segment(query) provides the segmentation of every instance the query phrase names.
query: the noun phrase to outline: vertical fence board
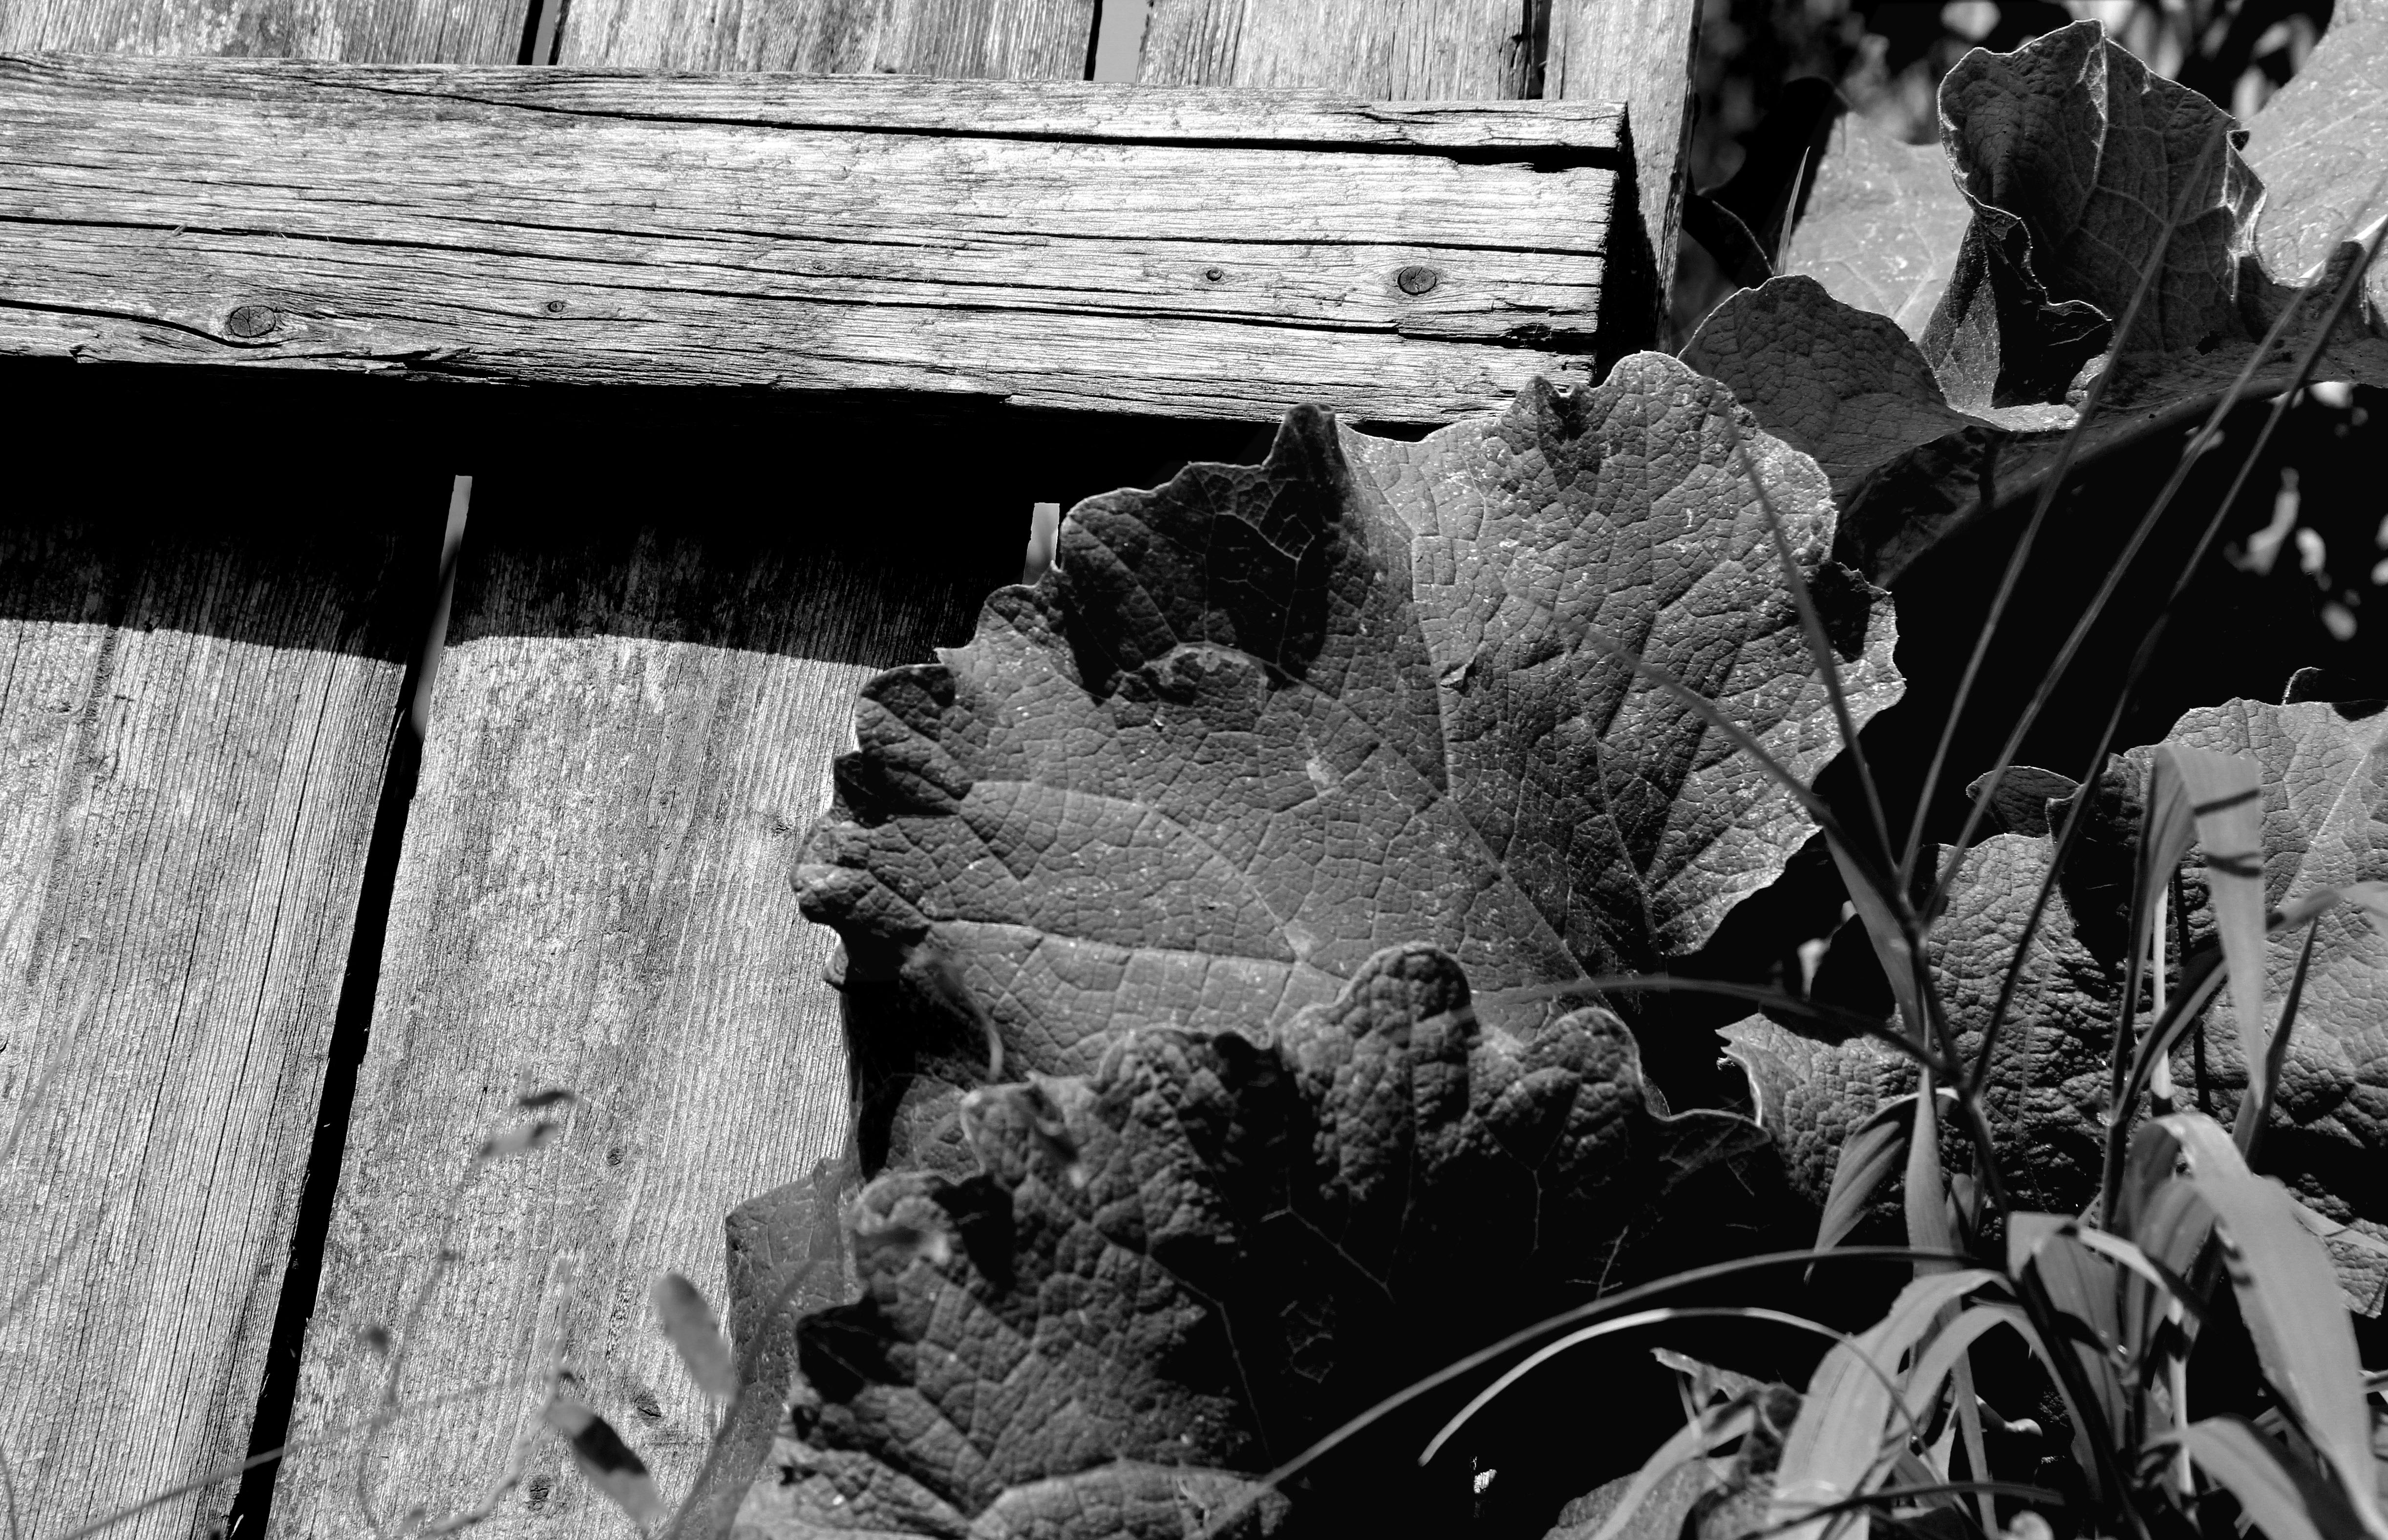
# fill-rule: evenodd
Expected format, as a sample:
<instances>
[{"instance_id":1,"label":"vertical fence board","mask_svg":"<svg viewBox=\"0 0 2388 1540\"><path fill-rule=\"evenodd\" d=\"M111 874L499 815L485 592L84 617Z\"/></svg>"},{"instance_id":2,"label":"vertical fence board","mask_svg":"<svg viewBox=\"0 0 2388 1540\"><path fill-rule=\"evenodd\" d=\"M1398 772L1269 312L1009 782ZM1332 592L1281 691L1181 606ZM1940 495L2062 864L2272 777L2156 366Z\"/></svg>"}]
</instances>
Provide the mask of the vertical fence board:
<instances>
[{"instance_id":1,"label":"vertical fence board","mask_svg":"<svg viewBox=\"0 0 2388 1540\"><path fill-rule=\"evenodd\" d=\"M0 7L0 53L47 50L134 54L294 57L356 62L504 64L516 60L530 0L10 0Z\"/></svg>"},{"instance_id":2,"label":"vertical fence board","mask_svg":"<svg viewBox=\"0 0 2388 1540\"><path fill-rule=\"evenodd\" d=\"M1530 93L1533 44L1520 0L1156 0L1146 24L1138 81L1156 85L1197 84L1333 89L1376 99L1516 98Z\"/></svg>"},{"instance_id":3,"label":"vertical fence board","mask_svg":"<svg viewBox=\"0 0 2388 1540\"><path fill-rule=\"evenodd\" d=\"M832 757L851 745L855 691L866 678L966 636L980 598L1020 562L1028 498L993 543L972 544L993 515L966 449L933 433L862 446L873 425L812 436L710 423L698 451L687 426L601 429L619 470L559 488L549 473L485 477L477 486L405 850L292 1429L302 1439L370 1415L383 1368L358 1331L401 1321L452 1214L456 1256L403 1348L405 1397L510 1380L499 1392L408 1415L361 1456L353 1440L293 1457L277 1483L271 1533L297 1540L356 1528L359 1459L386 1518L420 1503L437 1519L499 1492L486 1536L617 1535L621 1521L537 1426L540 1368L557 1361L678 1497L692 1480L709 1430L708 1410L656 1331L645 1293L658 1271L683 1271L718 1303L724 1295L723 1223L730 1208L804 1172L846 1139L848 1094L838 999L821 980L834 938L802 921L789 884L795 844L828 800ZM581 1093L553 1146L492 1163L459 1195L466 1158L523 1090L557 1085ZM896 456L928 443L957 456L951 486L924 481ZM715 464L692 483L640 474L676 456Z\"/></svg>"},{"instance_id":4,"label":"vertical fence board","mask_svg":"<svg viewBox=\"0 0 2388 1540\"><path fill-rule=\"evenodd\" d=\"M1656 265L1655 296L1662 307L1672 275L1683 195L1683 165L1692 125L1691 108L1702 0L1552 0L1543 95L1551 99L1625 101L1634 146L1640 206Z\"/></svg>"},{"instance_id":5,"label":"vertical fence board","mask_svg":"<svg viewBox=\"0 0 2388 1540\"><path fill-rule=\"evenodd\" d=\"M820 0L576 0L565 18L557 62L569 66L737 71L781 70L818 74L896 73L970 78L1076 80L1084 77L1099 0L866 0L832 5Z\"/></svg>"},{"instance_id":6,"label":"vertical fence board","mask_svg":"<svg viewBox=\"0 0 2388 1540\"><path fill-rule=\"evenodd\" d=\"M0 534L0 1430L22 1534L53 1535L244 1456L298 1203L409 643L391 596L428 597L431 571L406 572L429 548L400 529L413 501L389 478L281 465L264 487L177 472L133 478L11 391L11 418L44 458L16 467ZM208 1534L222 1521L233 1485L146 1512L116 1533L131 1540Z\"/></svg>"}]
</instances>

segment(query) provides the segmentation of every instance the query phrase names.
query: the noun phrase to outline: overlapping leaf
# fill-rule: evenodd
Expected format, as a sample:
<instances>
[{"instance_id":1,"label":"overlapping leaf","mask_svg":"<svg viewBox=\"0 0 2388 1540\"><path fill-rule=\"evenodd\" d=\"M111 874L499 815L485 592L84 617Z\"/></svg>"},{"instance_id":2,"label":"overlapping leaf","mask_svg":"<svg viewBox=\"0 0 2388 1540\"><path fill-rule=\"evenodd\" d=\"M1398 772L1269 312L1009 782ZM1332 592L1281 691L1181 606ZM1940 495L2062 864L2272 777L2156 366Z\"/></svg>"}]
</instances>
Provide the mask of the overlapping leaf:
<instances>
[{"instance_id":1,"label":"overlapping leaf","mask_svg":"<svg viewBox=\"0 0 2388 1540\"><path fill-rule=\"evenodd\" d=\"M1371 957L1331 1001L1298 1011L1268 1042L1146 1028L1111 1036L1093 1072L974 1090L963 1105L976 1174L889 1173L864 1189L854 1223L862 1296L800 1323L794 1438L781 1439L740 1518L776 1540L833 1534L1043 1536L1055 1540L1188 1535L1248 1495L1250 1479L1378 1397L1565 1300L1580 1299L1685 1177L1762 1141L1748 1122L1714 1112L1666 1117L1645 1101L1631 1035L1606 1011L1580 1010L1514 1038L1479 1026L1462 970L1447 953L1414 945ZM1285 1513L1271 1498L1237 1533L1267 1533ZM1329 1498L1335 1522L1359 1521L1367 1497Z\"/></svg>"},{"instance_id":2,"label":"overlapping leaf","mask_svg":"<svg viewBox=\"0 0 2388 1540\"><path fill-rule=\"evenodd\" d=\"M1507 412L1406 442L1361 436L1306 408L1289 415L1264 465L1190 467L1166 487L1090 499L1062 527L1054 571L990 598L972 644L866 686L832 810L810 836L796 880L805 910L845 940L850 1034L880 1120L903 1098L934 1108L1001 1060L1008 1073L1086 1073L1135 1027L1248 1031L1328 999L1378 948L1415 940L1444 947L1490 991L1648 966L1702 942L1736 898L1768 882L1810 827L1795 802L1691 709L1614 655L1621 645L1675 672L1800 774L1813 773L1839 746L1824 692L1798 633L1754 472L1825 604L1860 721L1897 695L1887 605L1825 559L1834 519L1826 482L1809 458L1760 431L1724 389L1663 355L1641 354L1589 391L1531 387ZM1539 1002L1492 1012L1497 1031L1531 1032L1550 1008Z\"/></svg>"},{"instance_id":3,"label":"overlapping leaf","mask_svg":"<svg viewBox=\"0 0 2388 1540\"><path fill-rule=\"evenodd\" d=\"M2108 1045L2124 972L2131 851L2115 839L2094 839L2075 859L2035 939L1989 1080L1988 1096L2018 1205L2077 1213L2098 1191ZM2324 912L2264 1149L2264 1161L2328 1219L2376 1237L2388 1211L2388 937L2355 906ZM2264 770L2265 900L2274 908L2318 889L2388 879L2388 713L2352 718L2322 702L2271 706L2239 701L2185 715L2166 743L2254 757ZM1759 1096L1762 1118L1782 1141L1796 1183L1821 1203L1841 1139L1888 1097L1911 1088L1912 1075L1866 1039L1823 1044L1759 1017L1726 1030ZM2054 844L2046 833L1997 834L1968 852L1936 935L1935 974L1965 1052L1974 1052ZM2176 1057L2175 1078L2184 1097L2204 1096L2227 1123L2245 1085L2245 1064L2229 1030L2207 1030L2202 1063L2186 1049ZM2097 821L2110 834L2132 829L2150 749L2134 750L2116 770L2117 804ZM2278 1019L2301 937L2276 933L2267 953L2268 1010ZM2192 939L2210 935L2195 852L2190 859Z\"/></svg>"},{"instance_id":4,"label":"overlapping leaf","mask_svg":"<svg viewBox=\"0 0 2388 1540\"><path fill-rule=\"evenodd\" d=\"M1726 299L1684 350L1687 363L1728 383L1772 433L1813 448L1831 472L1845 513L1843 554L1886 582L1983 504L2036 493L2095 373L2112 373L2105 408L2086 432L2082 453L2204 414L2253 358L2257 394L2289 377L2323 306L2297 285L2328 285L2360 252L2337 243L2365 232L2362 122L2388 116L2388 26L2359 17L2332 30L2314 57L2315 83L2255 123L2253 157L2282 176L2269 196L2240 147L2246 136L2200 95L2154 75L2091 22L2075 23L2005 56L1976 50L1951 70L1940 91L1942 149L1969 217L1962 240L1922 260L1913 242L1948 228L1951 183L1928 176L1912 156L1853 128L1838 142L1852 164L1824 173L1789 275ZM2388 327L2376 302L2333 330L2321 375L2388 383ZM2114 337L2144 274L2153 274L2129 337ZM2358 127L2334 123L2318 148L2305 148L2317 116L2336 112ZM2267 328L2293 305L2297 314L2258 360ZM1885 230L1910 231L1910 243L1884 242ZM1896 305L1869 323L1861 307Z\"/></svg>"}]
</instances>

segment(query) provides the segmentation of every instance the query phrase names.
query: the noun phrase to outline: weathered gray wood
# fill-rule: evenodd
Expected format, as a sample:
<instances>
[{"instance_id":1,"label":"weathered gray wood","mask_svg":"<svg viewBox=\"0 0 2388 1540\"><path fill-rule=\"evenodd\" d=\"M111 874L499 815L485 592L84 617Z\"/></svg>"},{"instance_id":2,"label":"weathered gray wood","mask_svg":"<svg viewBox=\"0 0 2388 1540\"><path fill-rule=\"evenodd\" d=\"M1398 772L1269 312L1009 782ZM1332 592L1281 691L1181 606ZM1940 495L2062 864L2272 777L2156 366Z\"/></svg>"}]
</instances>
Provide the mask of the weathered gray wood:
<instances>
[{"instance_id":1,"label":"weathered gray wood","mask_svg":"<svg viewBox=\"0 0 2388 1540\"><path fill-rule=\"evenodd\" d=\"M10 0L0 7L0 52L63 50L145 55L271 57L329 60L478 64L512 63L517 56L529 0Z\"/></svg>"},{"instance_id":2,"label":"weathered gray wood","mask_svg":"<svg viewBox=\"0 0 2388 1540\"><path fill-rule=\"evenodd\" d=\"M1139 80L1146 84L1326 88L1381 100L1516 98L1533 95L1537 45L1528 20L1532 7L1517 0L1154 0L1145 28Z\"/></svg>"},{"instance_id":3,"label":"weathered gray wood","mask_svg":"<svg viewBox=\"0 0 2388 1540\"><path fill-rule=\"evenodd\" d=\"M960 83L939 92L942 133L928 133L904 83L660 77L38 57L0 61L0 352L310 368L400 369L501 379L959 394L1038 405L1265 420L1304 399L1367 418L1440 421L1503 401L1531 375L1585 373L1615 187L1613 112L1415 108L1392 116L1322 98L1277 108L1271 126L1301 137L1225 145L1212 132L1248 101L1075 84L1040 113L1012 86L988 86L984 116ZM1382 150L1389 138L1452 138L1496 118L1508 128L1492 162ZM1529 121L1548 125L1540 149L1516 138Z\"/></svg>"},{"instance_id":4,"label":"weathered gray wood","mask_svg":"<svg viewBox=\"0 0 2388 1540\"><path fill-rule=\"evenodd\" d=\"M73 444L11 395L19 453L0 528L0 1446L14 1478L15 1521L27 1537L55 1535L244 1456L303 1180L403 668L404 636L375 617L430 576L392 567L399 542L383 465L314 468L270 484L219 462L212 474L236 496L212 498L188 471L150 478ZM114 1533L131 1540L206 1535L224 1516L234 1485L146 1511Z\"/></svg>"},{"instance_id":5,"label":"weathered gray wood","mask_svg":"<svg viewBox=\"0 0 2388 1540\"><path fill-rule=\"evenodd\" d=\"M866 0L859 5L825 6L802 0L577 0L565 17L558 62L566 66L710 70L789 70L809 74L881 73L1056 81L1083 79L1099 0Z\"/></svg>"},{"instance_id":6,"label":"weathered gray wood","mask_svg":"<svg viewBox=\"0 0 2388 1540\"><path fill-rule=\"evenodd\" d=\"M1632 127L1640 210L1657 263L1656 294L1662 297L1671 272L1700 0L1546 0L1539 38L1531 19L1536 6L1513 0L1151 0L1142 37L1139 80L1146 83L1315 87L1387 99L1539 97L1626 103Z\"/></svg>"},{"instance_id":7,"label":"weathered gray wood","mask_svg":"<svg viewBox=\"0 0 2388 1540\"><path fill-rule=\"evenodd\" d=\"M678 1269L723 1300L723 1220L731 1207L806 1171L845 1139L847 1086L835 996L819 982L834 939L799 918L788 883L794 845L826 801L832 753L849 744L854 690L877 668L928 657L933 642L963 633L984 583L914 563L772 539L765 532L862 513L790 465L786 510L743 540L689 533L686 511L584 487L568 495L565 520L508 527L534 489L481 482L396 895L372 1037L360 1085L294 1429L301 1435L370 1415L383 1364L358 1343L360 1327L401 1320L452 1209L460 1255L410 1340L403 1389L415 1397L541 1369L551 1350L678 1500L701 1463L708 1410L656 1330L645 1293L658 1271ZM536 1427L541 1383L407 1415L372 1452L368 1487L386 1516L420 1503L436 1518L472 1505L506 1470L519 1434L534 1430L519 1475L479 1535L616 1535L623 1522ZM357 1532L357 1454L346 1446L294 1457L278 1480L272 1534L292 1538ZM556 1144L493 1165L460 1200L452 1186L470 1154L519 1091L557 1085L581 1093Z\"/></svg>"},{"instance_id":8,"label":"weathered gray wood","mask_svg":"<svg viewBox=\"0 0 2388 1540\"><path fill-rule=\"evenodd\" d=\"M1545 98L1629 102L1637 175L1637 199L1656 265L1653 296L1662 307L1672 277L1683 191L1683 162L1693 124L1691 106L1702 0L1551 0L1543 89Z\"/></svg>"}]
</instances>

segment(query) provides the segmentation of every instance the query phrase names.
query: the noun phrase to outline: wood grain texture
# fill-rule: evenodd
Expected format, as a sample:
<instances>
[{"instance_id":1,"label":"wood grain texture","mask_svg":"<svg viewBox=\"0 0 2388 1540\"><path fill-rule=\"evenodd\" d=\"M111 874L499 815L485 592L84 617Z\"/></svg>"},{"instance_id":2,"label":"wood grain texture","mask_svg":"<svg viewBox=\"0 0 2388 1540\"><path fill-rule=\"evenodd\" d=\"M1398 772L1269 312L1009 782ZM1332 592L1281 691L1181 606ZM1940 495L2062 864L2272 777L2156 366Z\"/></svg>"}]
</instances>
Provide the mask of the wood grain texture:
<instances>
[{"instance_id":1,"label":"wood grain texture","mask_svg":"<svg viewBox=\"0 0 2388 1540\"><path fill-rule=\"evenodd\" d=\"M214 499L188 474L139 478L10 394L10 421L43 454L12 469L8 518L0 524L0 1432L23 1534L54 1535L244 1456L293 1230L403 669L404 638L375 618L406 585L391 500L330 471L262 485L219 470ZM207 1535L233 1500L227 1486L145 1513L114 1533L132 1540ZM144 450L170 461L177 449L153 439Z\"/></svg>"},{"instance_id":2,"label":"wood grain texture","mask_svg":"<svg viewBox=\"0 0 2388 1540\"><path fill-rule=\"evenodd\" d=\"M574 76L540 70L452 70L41 57L0 59L0 352L102 359L427 373L572 384L695 384L972 396L1034 405L1266 420L1304 400L1372 419L1431 423L1497 405L1534 374L1587 375L1616 175L1613 114L1554 112L1541 150L1507 140L1475 156L1385 150L1424 117L1317 98L1277 108L1276 127L1316 130L1290 141L1191 139L1240 106L1122 87L1067 86L1041 121L1098 121L1082 135L1022 125L1021 86L980 87L1014 122L994 129L948 84L942 132L924 132L902 83ZM1543 115L1522 105L1443 114L1438 139L1497 117L1511 128ZM855 125L779 127L770 103L784 93L791 116ZM897 126L864 127L882 106Z\"/></svg>"},{"instance_id":3,"label":"wood grain texture","mask_svg":"<svg viewBox=\"0 0 2388 1540\"><path fill-rule=\"evenodd\" d=\"M1324 88L1382 100L1517 98L1533 95L1536 57L1529 5L1518 0L1154 0L1146 21L1138 78L1144 84Z\"/></svg>"},{"instance_id":4,"label":"wood grain texture","mask_svg":"<svg viewBox=\"0 0 2388 1540\"><path fill-rule=\"evenodd\" d=\"M585 485L561 499L499 478L479 489L406 848L293 1430L299 1434L370 1414L383 1366L357 1342L360 1327L400 1320L452 1210L459 1256L404 1348L410 1394L535 1373L553 1353L678 1500L702 1460L709 1412L656 1329L645 1294L657 1272L676 1269L724 1300L724 1216L843 1145L848 1092L836 998L820 981L834 938L800 919L788 881L794 845L827 800L831 754L849 744L854 691L868 675L964 632L983 584L922 563L778 539L779 521L694 533L663 485L628 493ZM472 1504L501 1475L527 1428L521 1478L476 1534L500 1537L618 1534L623 1521L537 1427L540 1384L520 1384L407 1419L364 1456L365 1485L385 1515L425 1504L435 1519ZM356 1530L358 1452L344 1448L291 1459L279 1479L271 1533L294 1539ZM494 1164L461 1195L454 1185L470 1154L521 1090L559 1085L581 1093L554 1145ZM535 504L550 516L509 526L509 513Z\"/></svg>"},{"instance_id":5,"label":"wood grain texture","mask_svg":"<svg viewBox=\"0 0 2388 1540\"><path fill-rule=\"evenodd\" d=\"M0 7L0 53L53 50L117 54L280 57L361 62L507 64L517 58L529 0L10 0Z\"/></svg>"},{"instance_id":6,"label":"wood grain texture","mask_svg":"<svg viewBox=\"0 0 2388 1540\"><path fill-rule=\"evenodd\" d=\"M1099 0L863 0L860 4L826 5L815 0L577 0L565 16L557 62L565 66L698 70L781 70L809 74L894 74L1063 81L1083 80Z\"/></svg>"},{"instance_id":7,"label":"wood grain texture","mask_svg":"<svg viewBox=\"0 0 2388 1540\"><path fill-rule=\"evenodd\" d=\"M1683 192L1683 161L1693 123L1693 70L1696 56L1702 0L1552 0L1542 92L1546 98L1627 102L1635 156L1637 201L1656 267L1653 298L1662 305L1671 281Z\"/></svg>"}]
</instances>

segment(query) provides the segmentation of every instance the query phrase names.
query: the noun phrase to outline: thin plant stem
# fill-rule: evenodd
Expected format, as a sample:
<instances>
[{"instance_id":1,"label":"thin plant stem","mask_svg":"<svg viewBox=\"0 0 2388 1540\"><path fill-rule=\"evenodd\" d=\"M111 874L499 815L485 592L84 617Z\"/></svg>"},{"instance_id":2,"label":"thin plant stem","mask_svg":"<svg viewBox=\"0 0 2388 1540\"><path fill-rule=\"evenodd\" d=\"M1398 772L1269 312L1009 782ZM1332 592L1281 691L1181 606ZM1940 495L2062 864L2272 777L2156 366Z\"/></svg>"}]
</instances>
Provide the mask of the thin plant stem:
<instances>
[{"instance_id":1,"label":"thin plant stem","mask_svg":"<svg viewBox=\"0 0 2388 1540\"><path fill-rule=\"evenodd\" d=\"M2213 156L2225 140L2219 133L2210 138L2196 165L2196 172L2183 187L2158 236L2154 251L2114 334L2110 363L2093 379L2076 421L2060 446L2056 461L2046 477L2015 548L2010 554L1938 735L1898 864L1902 882L1911 877L1923 846L1924 829L1960 724L2004 615L2088 429L2101 407L2143 305L2161 273L2169 244ZM1975 799L1977 807L1988 805L1995 783ZM1970 837L1970 827L1958 843L1961 849Z\"/></svg>"},{"instance_id":2,"label":"thin plant stem","mask_svg":"<svg viewBox=\"0 0 2388 1540\"><path fill-rule=\"evenodd\" d=\"M1608 1335L1680 1320L1727 1318L1769 1322L1816 1334L1849 1350L1891 1394L1893 1405L1904 1417L1908 1435L1917 1432L1897 1382L1882 1366L1860 1349L1854 1337L1804 1317L1761 1306L1658 1307L1584 1327L1540 1348L1498 1378L1442 1425L1416 1459L1420 1467L1430 1464L1453 1437L1481 1410L1536 1368L1561 1354Z\"/></svg>"},{"instance_id":3,"label":"thin plant stem","mask_svg":"<svg viewBox=\"0 0 2388 1540\"><path fill-rule=\"evenodd\" d=\"M1812 592L1792 549L1781 513L1760 477L1746 443L1728 415L1726 421L1734 452L1760 505L1813 661L1823 680L1844 746L1858 777L1880 860L1886 866L1892 864L1888 823L1874 773L1862 748L1838 667L1837 656L1814 603Z\"/></svg>"},{"instance_id":4,"label":"thin plant stem","mask_svg":"<svg viewBox=\"0 0 2388 1540\"><path fill-rule=\"evenodd\" d=\"M2293 301L2284 307L2187 445L2164 485L2072 629L2056 657L2044 671L2030 700L2012 729L1979 795L1974 798L1950 857L1937 877L1925 911L1937 913L1954 877L1957 864L1976 832L2022 744L2144 545L2152 536L2204 451L2217 441L2220 425L2243 397L2262 366L2301 310ZM2375 233L2369 254L2354 265L2317 329L2293 375L2280 390L2274 421L2289 398L2304 384L2380 242ZM2253 451L2218 507L2207 537L2183 573L2192 570L2241 486L2256 452ZM2269 439L2269 423L2257 446ZM1987 646L1987 633L1977 648ZM2053 475L2048 488L2057 487ZM1919 803L1919 813L1929 803Z\"/></svg>"},{"instance_id":5,"label":"thin plant stem","mask_svg":"<svg viewBox=\"0 0 2388 1540\"><path fill-rule=\"evenodd\" d=\"M2383 220L2343 277L2301 356L2293 377L2279 393L2260 432L2191 552L2180 566L2165 607L2138 647L2101 732L2083 780L2084 793L2071 803L2057 852L2035 898L1985 1030L1969 1084L1977 1084L1987 1075L1997 1035L2011 1005L2032 942L2085 821L2124 715L2190 582L2210 549L2252 466L2267 445L2295 392L2303 388L2388 231ZM2185 478L2197 446L2212 434L2255 368L2252 359L2173 473L2051 667L2000 758L2009 762L2032 713L2041 706L2123 575ZM1936 900L1953 878L1958 858L1953 856L1936 890ZM2297 307L2291 304L2267 336L2266 349ZM1987 806L1995 783L1975 801L1975 815Z\"/></svg>"},{"instance_id":6,"label":"thin plant stem","mask_svg":"<svg viewBox=\"0 0 2388 1540\"><path fill-rule=\"evenodd\" d=\"M1636 1305L1672 1291L1756 1271L1825 1259L1906 1263L1927 1261L1970 1262L1970 1258L1946 1253L1918 1251L1910 1247L1852 1246L1778 1252L1708 1265L1619 1292L1535 1322L1423 1378L1352 1418L1278 1467L1255 1479L1249 1489L1196 1534L1194 1540L1214 1540L1263 1497L1387 1416L1424 1395L1555 1332Z\"/></svg>"},{"instance_id":7,"label":"thin plant stem","mask_svg":"<svg viewBox=\"0 0 2388 1540\"><path fill-rule=\"evenodd\" d=\"M371 1418L331 1428L311 1440L295 1440L219 1468L90 1521L55 1540L83 1540L177 1498L237 1477L253 1469L278 1461L288 1455L322 1447L374 1429ZM527 1383L537 1376L527 1373L481 1382L411 1403L410 1409L429 1409Z\"/></svg>"}]
</instances>

